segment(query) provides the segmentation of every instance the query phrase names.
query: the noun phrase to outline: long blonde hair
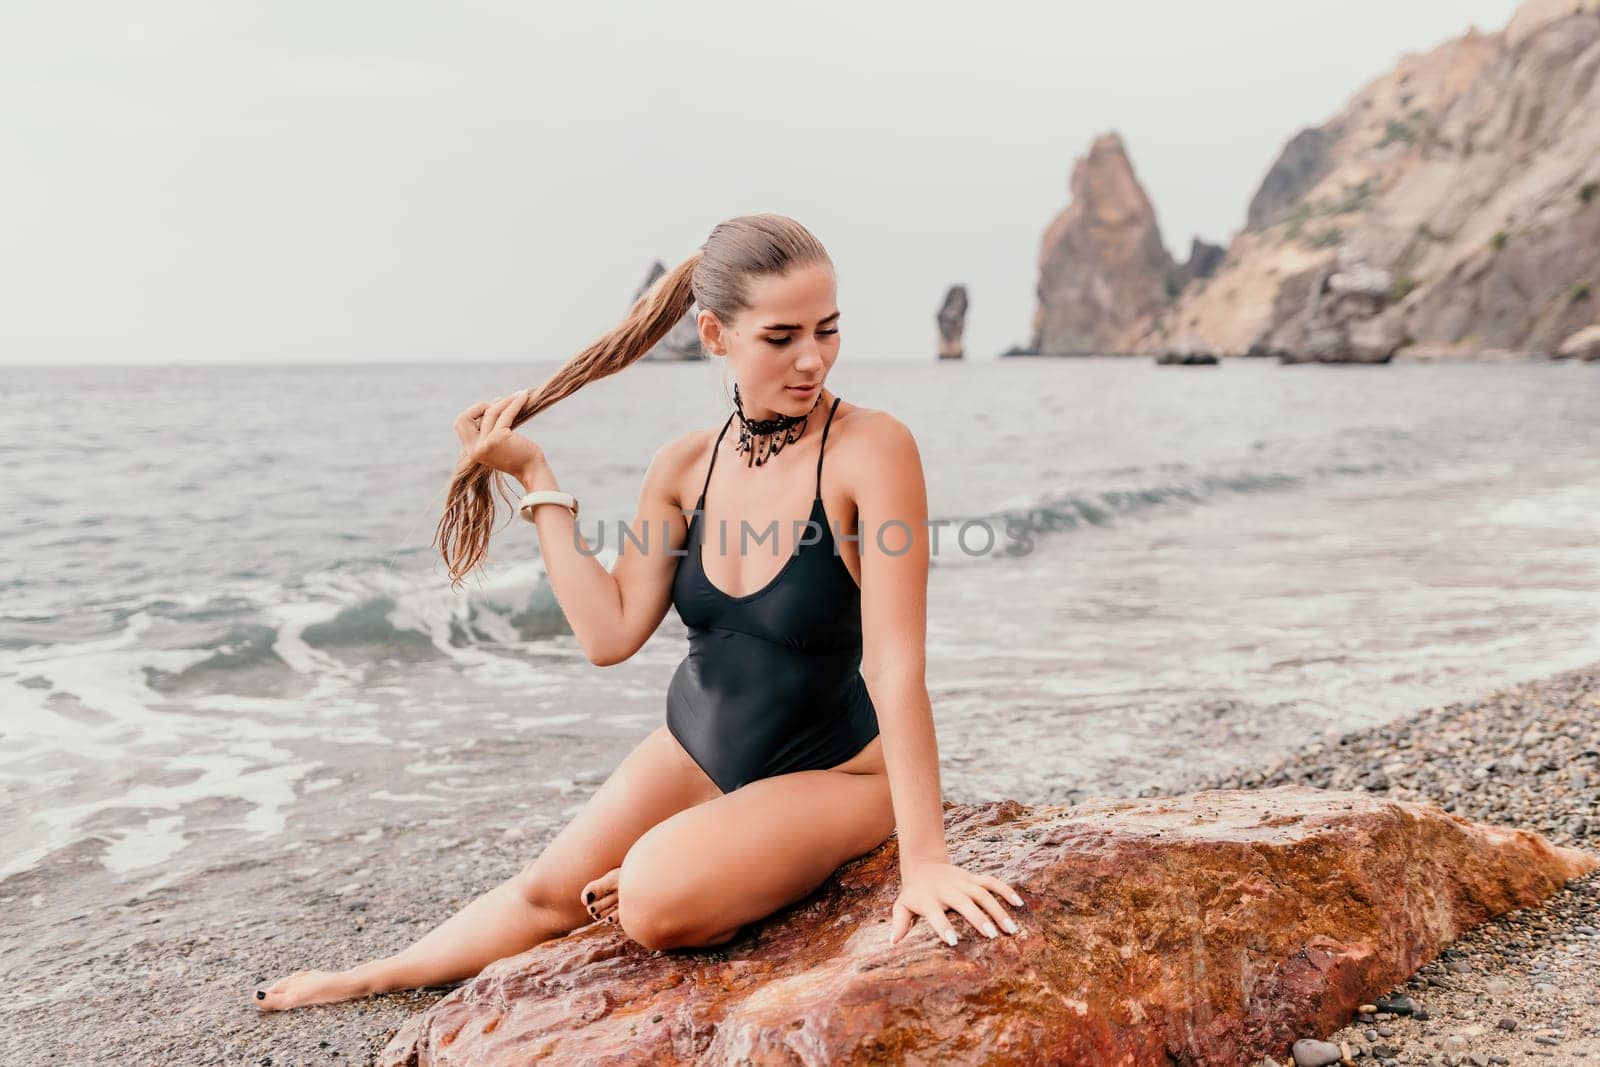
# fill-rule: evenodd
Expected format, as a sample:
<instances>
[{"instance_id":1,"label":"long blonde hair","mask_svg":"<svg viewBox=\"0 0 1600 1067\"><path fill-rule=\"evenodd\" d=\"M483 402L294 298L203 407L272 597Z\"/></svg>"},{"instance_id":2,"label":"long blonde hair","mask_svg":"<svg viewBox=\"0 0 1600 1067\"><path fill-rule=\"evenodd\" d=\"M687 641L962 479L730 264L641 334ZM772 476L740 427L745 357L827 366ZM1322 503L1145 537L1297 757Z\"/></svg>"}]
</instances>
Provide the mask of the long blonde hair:
<instances>
[{"instance_id":1,"label":"long blonde hair","mask_svg":"<svg viewBox=\"0 0 1600 1067\"><path fill-rule=\"evenodd\" d=\"M803 225L786 216L766 213L734 217L717 224L704 243L639 297L618 326L583 349L530 395L512 423L513 429L590 382L607 377L636 362L669 333L694 305L714 313L723 324L730 324L738 313L748 309L749 280L831 261L821 243ZM482 563L494 525L496 506L490 483L495 483L509 506L515 501L495 469L469 460L453 474L433 544L440 548L454 588Z\"/></svg>"}]
</instances>

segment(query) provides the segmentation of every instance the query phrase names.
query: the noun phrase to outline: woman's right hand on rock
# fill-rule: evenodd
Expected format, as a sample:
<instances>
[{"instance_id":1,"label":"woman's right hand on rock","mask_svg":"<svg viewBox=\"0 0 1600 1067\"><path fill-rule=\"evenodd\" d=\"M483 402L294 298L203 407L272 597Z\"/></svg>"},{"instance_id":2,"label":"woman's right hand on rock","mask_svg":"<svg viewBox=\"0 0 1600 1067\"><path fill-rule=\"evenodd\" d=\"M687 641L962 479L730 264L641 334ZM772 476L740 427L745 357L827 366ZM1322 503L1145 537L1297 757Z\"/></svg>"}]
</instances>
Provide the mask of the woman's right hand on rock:
<instances>
[{"instance_id":1,"label":"woman's right hand on rock","mask_svg":"<svg viewBox=\"0 0 1600 1067\"><path fill-rule=\"evenodd\" d=\"M519 476L544 459L542 448L537 443L515 431L511 425L523 407L529 391L525 389L489 402L480 402L464 410L455 421L455 428L464 448L464 458L514 476Z\"/></svg>"}]
</instances>

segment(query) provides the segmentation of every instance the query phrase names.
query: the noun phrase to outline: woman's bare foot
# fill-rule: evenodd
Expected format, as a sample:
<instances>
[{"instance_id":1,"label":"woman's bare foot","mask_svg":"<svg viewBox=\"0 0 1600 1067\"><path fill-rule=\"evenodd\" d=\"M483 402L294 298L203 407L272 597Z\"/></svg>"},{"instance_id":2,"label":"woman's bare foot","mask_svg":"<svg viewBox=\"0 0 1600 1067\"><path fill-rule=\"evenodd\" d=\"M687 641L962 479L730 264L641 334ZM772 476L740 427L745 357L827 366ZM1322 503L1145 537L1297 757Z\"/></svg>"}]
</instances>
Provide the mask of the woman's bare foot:
<instances>
[{"instance_id":1,"label":"woman's bare foot","mask_svg":"<svg viewBox=\"0 0 1600 1067\"><path fill-rule=\"evenodd\" d=\"M347 971L336 972L305 970L294 973L269 986L256 990L254 1003L261 1011L276 1011L314 1004L339 1001L366 995L373 991L366 980Z\"/></svg>"},{"instance_id":2,"label":"woman's bare foot","mask_svg":"<svg viewBox=\"0 0 1600 1067\"><path fill-rule=\"evenodd\" d=\"M582 897L588 912L597 920L617 925L618 891L620 872L619 866L583 886Z\"/></svg>"}]
</instances>

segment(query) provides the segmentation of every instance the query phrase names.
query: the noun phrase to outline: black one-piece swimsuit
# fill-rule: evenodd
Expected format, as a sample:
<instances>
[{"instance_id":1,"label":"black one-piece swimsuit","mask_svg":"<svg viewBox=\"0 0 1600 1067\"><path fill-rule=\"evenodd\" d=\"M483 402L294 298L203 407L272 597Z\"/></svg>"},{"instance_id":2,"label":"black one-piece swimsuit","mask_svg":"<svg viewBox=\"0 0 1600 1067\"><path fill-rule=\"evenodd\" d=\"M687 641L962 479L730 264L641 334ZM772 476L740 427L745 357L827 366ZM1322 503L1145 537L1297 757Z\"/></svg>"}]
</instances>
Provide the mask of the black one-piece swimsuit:
<instances>
[{"instance_id":1,"label":"black one-piece swimsuit","mask_svg":"<svg viewBox=\"0 0 1600 1067\"><path fill-rule=\"evenodd\" d=\"M859 669L863 650L859 587L839 554L819 488L827 431L839 401L836 396L821 434L813 507L794 552L776 576L761 589L743 596L731 596L710 583L703 566L705 497L718 448L734 416L730 415L713 447L703 489L689 524L685 554L679 559L672 589L673 606L688 629L689 650L668 687L666 720L669 730L724 794L760 778L840 764L862 750L880 732L876 712ZM729 527L723 539L737 550L743 531Z\"/></svg>"}]
</instances>

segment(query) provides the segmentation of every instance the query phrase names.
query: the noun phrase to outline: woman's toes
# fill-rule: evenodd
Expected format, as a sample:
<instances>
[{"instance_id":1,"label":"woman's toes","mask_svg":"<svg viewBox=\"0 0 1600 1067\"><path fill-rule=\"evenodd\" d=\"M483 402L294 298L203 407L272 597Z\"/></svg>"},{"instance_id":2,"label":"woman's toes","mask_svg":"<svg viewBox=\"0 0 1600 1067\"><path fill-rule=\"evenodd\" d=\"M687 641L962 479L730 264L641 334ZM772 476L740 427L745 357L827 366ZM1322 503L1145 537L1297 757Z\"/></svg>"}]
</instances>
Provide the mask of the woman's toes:
<instances>
[{"instance_id":1,"label":"woman's toes","mask_svg":"<svg viewBox=\"0 0 1600 1067\"><path fill-rule=\"evenodd\" d=\"M583 888L580 895L589 914L598 920L604 919L608 911L614 911L616 906L616 896L620 873L620 868L613 868L607 872L586 884Z\"/></svg>"},{"instance_id":2,"label":"woman's toes","mask_svg":"<svg viewBox=\"0 0 1600 1067\"><path fill-rule=\"evenodd\" d=\"M253 995L255 1005L262 1011L277 1011L313 1004L339 1001L362 995L365 991L359 982L346 972L334 972L307 970L294 973L269 986L257 989Z\"/></svg>"},{"instance_id":3,"label":"woman's toes","mask_svg":"<svg viewBox=\"0 0 1600 1067\"><path fill-rule=\"evenodd\" d=\"M620 874L620 868L613 868L604 874L586 884L581 891L581 896L586 904L590 903L599 898L616 891Z\"/></svg>"},{"instance_id":4,"label":"woman's toes","mask_svg":"<svg viewBox=\"0 0 1600 1067\"><path fill-rule=\"evenodd\" d=\"M608 912L615 910L617 898L614 893L606 896L596 898L593 902L586 905L587 910L592 919L597 921L605 918Z\"/></svg>"},{"instance_id":5,"label":"woman's toes","mask_svg":"<svg viewBox=\"0 0 1600 1067\"><path fill-rule=\"evenodd\" d=\"M284 993L301 978L312 972L306 971L298 971L281 979L270 985L257 988L254 993L256 1006L264 1010L272 1010L283 1005Z\"/></svg>"}]
</instances>

